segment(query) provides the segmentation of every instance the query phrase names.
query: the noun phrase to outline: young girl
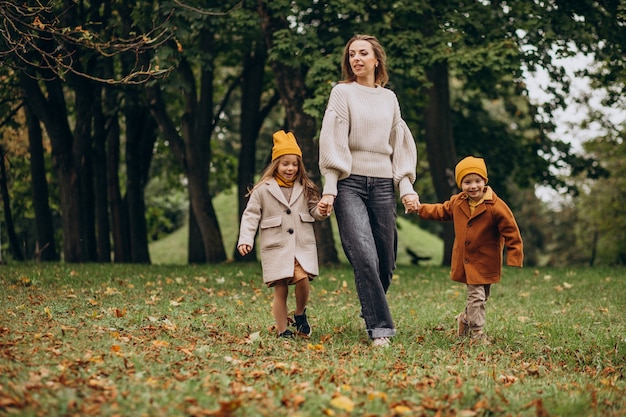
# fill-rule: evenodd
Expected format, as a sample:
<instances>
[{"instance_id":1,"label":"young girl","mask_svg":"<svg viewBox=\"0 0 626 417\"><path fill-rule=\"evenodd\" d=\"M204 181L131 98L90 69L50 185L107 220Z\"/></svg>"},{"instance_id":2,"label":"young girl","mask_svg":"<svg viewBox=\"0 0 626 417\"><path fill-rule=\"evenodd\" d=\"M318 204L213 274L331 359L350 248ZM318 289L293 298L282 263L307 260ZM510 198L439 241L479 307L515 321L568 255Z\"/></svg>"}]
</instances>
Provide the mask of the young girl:
<instances>
[{"instance_id":1,"label":"young girl","mask_svg":"<svg viewBox=\"0 0 626 417\"><path fill-rule=\"evenodd\" d=\"M455 281L465 283L467 288L467 299L465 311L456 316L457 322L457 333L459 337L470 336L472 342L485 341L483 330L485 323L485 303L489 297L491 284L499 282L501 278L504 246L507 250L507 264L510 266L523 267L523 245L521 235L513 214L508 206L487 184L488 179L486 165L483 159L469 156L459 162L455 168L455 180L461 191L442 204L422 204L417 207L420 218L441 221L453 221L455 233L451 263L451 278Z\"/></svg>"},{"instance_id":2,"label":"young girl","mask_svg":"<svg viewBox=\"0 0 626 417\"><path fill-rule=\"evenodd\" d=\"M288 316L287 301L289 285L295 285L296 307L294 317L296 333L307 338L312 332L306 316L306 307L309 295L309 282L319 273L316 243L313 226L314 221L326 219L317 206L319 199L319 191L315 184L307 177L302 158L302 153L293 134L282 130L273 134L272 160L259 181L249 192L250 197L241 220L238 250L243 257L252 250L257 230L260 231L260 252L264 283L274 289L273 312L279 337L293 337L295 333L288 329Z\"/></svg>"}]
</instances>

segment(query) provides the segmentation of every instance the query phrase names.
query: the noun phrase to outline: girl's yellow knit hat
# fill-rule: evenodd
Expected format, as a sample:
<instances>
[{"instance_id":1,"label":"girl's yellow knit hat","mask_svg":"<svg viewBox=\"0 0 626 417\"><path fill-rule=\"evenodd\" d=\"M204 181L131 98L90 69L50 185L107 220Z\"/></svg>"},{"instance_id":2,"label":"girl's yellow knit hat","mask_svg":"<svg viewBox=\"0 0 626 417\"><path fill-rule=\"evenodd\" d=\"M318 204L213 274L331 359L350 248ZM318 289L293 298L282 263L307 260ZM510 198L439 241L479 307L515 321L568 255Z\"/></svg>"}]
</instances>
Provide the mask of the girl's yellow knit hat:
<instances>
[{"instance_id":1,"label":"girl's yellow knit hat","mask_svg":"<svg viewBox=\"0 0 626 417\"><path fill-rule=\"evenodd\" d=\"M302 152L300 148L297 143L295 136L292 132L286 132L283 130L279 130L273 134L272 161L283 155L291 154L296 155L302 157Z\"/></svg>"},{"instance_id":2,"label":"girl's yellow knit hat","mask_svg":"<svg viewBox=\"0 0 626 417\"><path fill-rule=\"evenodd\" d=\"M460 161L455 168L455 177L458 188L461 189L462 180L466 175L471 174L476 174L480 176L484 179L486 184L488 181L487 168L483 158L477 158L472 156L468 156Z\"/></svg>"}]
</instances>

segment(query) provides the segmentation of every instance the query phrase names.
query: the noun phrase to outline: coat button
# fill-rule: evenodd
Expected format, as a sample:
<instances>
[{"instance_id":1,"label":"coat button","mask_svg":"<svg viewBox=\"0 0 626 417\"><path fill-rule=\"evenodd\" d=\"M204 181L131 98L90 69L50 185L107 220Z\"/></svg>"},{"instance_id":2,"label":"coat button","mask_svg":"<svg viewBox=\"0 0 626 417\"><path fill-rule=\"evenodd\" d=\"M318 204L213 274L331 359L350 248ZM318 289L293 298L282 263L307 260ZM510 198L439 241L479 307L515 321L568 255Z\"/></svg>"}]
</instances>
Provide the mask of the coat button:
<instances>
[{"instance_id":1,"label":"coat button","mask_svg":"<svg viewBox=\"0 0 626 417\"><path fill-rule=\"evenodd\" d=\"M294 232L295 231L291 228L290 227L287 231L289 234L293 234Z\"/></svg>"},{"instance_id":2,"label":"coat button","mask_svg":"<svg viewBox=\"0 0 626 417\"><path fill-rule=\"evenodd\" d=\"M286 214L290 215L291 214L291 210L289 209L287 209L286 212Z\"/></svg>"},{"instance_id":3,"label":"coat button","mask_svg":"<svg viewBox=\"0 0 626 417\"><path fill-rule=\"evenodd\" d=\"M471 243L469 241L465 241L465 246L467 246Z\"/></svg>"},{"instance_id":4,"label":"coat button","mask_svg":"<svg viewBox=\"0 0 626 417\"><path fill-rule=\"evenodd\" d=\"M469 262L468 258L467 260L466 258L464 261L465 264L468 264Z\"/></svg>"}]
</instances>

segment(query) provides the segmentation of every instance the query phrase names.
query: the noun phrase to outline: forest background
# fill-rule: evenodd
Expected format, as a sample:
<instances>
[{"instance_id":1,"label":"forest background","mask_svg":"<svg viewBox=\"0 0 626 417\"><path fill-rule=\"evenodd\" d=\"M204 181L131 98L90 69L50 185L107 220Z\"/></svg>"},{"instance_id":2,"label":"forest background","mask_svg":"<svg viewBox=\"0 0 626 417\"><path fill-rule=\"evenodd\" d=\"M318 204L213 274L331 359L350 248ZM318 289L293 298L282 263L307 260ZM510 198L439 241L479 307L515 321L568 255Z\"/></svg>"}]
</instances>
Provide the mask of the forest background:
<instances>
[{"instance_id":1,"label":"forest background","mask_svg":"<svg viewBox=\"0 0 626 417\"><path fill-rule=\"evenodd\" d=\"M591 95L571 96L571 78L560 60L574 56L588 56L593 61L573 74L588 80L593 91L603 91L603 105L613 109L624 109L626 4L623 0L473 1L469 2L420 0L379 2L337 0L327 1L151 1L105 0L99 1L0 2L0 82L0 153L1 237L3 261L38 261L151 263L150 243L186 229L187 263L213 263L240 259L224 233L213 201L226 196L234 224L245 206L247 189L269 160L272 132L279 129L293 130L300 143L311 179L322 185L317 163L317 136L330 89L340 78L340 59L346 41L355 33L375 34L386 48L391 78L389 87L397 93L404 117L414 134L420 155L415 187L424 202L443 201L456 191L451 172L459 158L471 154L487 159L491 186L512 206L523 233L527 265L622 265L626 263L626 186L624 128L603 112L590 109L571 130L573 138L559 137L553 117L573 100L577 106L588 106ZM315 224L321 263L332 264L341 261L333 221ZM400 216L402 220L438 236L442 243L441 264L448 265L453 235L451 225L422 222L415 216ZM531 101L523 75L541 70L550 77L546 103ZM593 126L597 134L576 147L571 146L578 130ZM556 190L558 201L544 202L535 195L538 186Z\"/></svg>"}]
</instances>

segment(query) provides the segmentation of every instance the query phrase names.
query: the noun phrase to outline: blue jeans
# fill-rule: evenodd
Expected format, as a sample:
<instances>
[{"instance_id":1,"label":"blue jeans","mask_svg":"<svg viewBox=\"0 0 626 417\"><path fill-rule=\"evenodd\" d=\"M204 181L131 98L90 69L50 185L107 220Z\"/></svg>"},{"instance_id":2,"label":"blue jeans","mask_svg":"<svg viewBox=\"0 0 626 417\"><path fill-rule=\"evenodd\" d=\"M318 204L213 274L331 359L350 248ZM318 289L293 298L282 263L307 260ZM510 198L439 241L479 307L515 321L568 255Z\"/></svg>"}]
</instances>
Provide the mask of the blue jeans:
<instances>
[{"instance_id":1,"label":"blue jeans","mask_svg":"<svg viewBox=\"0 0 626 417\"><path fill-rule=\"evenodd\" d=\"M334 205L341 241L346 256L353 267L356 289L361 305L363 317L369 338L389 337L394 336L396 332L387 301L386 294L391 282L395 265L397 250L396 205L395 191L392 179L367 177L352 175L338 182L336 199Z\"/></svg>"}]
</instances>

